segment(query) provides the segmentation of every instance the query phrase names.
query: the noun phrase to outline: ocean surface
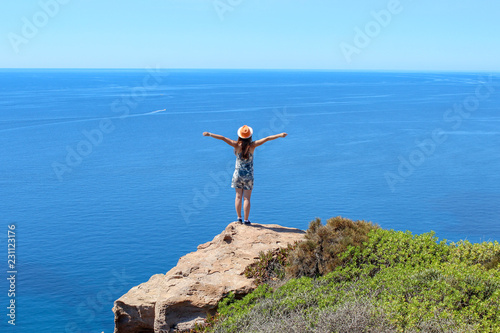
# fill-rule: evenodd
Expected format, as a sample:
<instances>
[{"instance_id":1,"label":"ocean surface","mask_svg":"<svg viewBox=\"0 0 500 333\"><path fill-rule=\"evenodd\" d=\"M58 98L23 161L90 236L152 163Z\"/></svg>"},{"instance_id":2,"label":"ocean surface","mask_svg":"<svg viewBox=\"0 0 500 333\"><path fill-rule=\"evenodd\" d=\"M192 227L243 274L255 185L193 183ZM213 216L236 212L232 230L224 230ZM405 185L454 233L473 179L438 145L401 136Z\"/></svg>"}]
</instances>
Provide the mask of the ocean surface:
<instances>
[{"instance_id":1,"label":"ocean surface","mask_svg":"<svg viewBox=\"0 0 500 333\"><path fill-rule=\"evenodd\" d=\"M254 127L254 139L287 131L288 137L266 143L255 152L255 185L252 197L251 221L306 229L311 219L337 216L372 221L384 228L421 233L435 231L437 237L451 241L468 240L472 242L500 240L500 73L439 73L218 70L152 70L0 70L0 217L2 262L0 296L1 332L113 332L113 301L154 274L168 272L181 256L196 249L196 245L209 241L235 219L234 192L229 183L235 160L232 148L221 141L202 136L203 130L236 139L236 130L244 124ZM9 297L7 250L8 225L15 225L15 297ZM8 323L9 301L15 298L15 327Z\"/></svg>"}]
</instances>

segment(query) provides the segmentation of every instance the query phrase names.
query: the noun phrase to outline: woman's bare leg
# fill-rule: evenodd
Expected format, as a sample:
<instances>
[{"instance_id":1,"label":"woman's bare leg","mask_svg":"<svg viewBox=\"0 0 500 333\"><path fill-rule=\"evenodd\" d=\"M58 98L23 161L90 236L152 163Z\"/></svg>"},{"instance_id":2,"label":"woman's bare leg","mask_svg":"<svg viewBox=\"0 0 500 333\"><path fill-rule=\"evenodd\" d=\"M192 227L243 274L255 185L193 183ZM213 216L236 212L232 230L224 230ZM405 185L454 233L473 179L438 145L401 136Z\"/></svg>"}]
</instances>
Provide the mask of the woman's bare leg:
<instances>
[{"instance_id":1,"label":"woman's bare leg","mask_svg":"<svg viewBox=\"0 0 500 333\"><path fill-rule=\"evenodd\" d=\"M250 201L252 190L245 190L243 191L244 201L244 220L248 220L249 219L250 207L251 206Z\"/></svg>"},{"instance_id":2,"label":"woman's bare leg","mask_svg":"<svg viewBox=\"0 0 500 333\"><path fill-rule=\"evenodd\" d=\"M235 207L237 214L238 218L241 218L242 199L243 195L243 189L237 188L235 188L236 192L235 203Z\"/></svg>"}]
</instances>

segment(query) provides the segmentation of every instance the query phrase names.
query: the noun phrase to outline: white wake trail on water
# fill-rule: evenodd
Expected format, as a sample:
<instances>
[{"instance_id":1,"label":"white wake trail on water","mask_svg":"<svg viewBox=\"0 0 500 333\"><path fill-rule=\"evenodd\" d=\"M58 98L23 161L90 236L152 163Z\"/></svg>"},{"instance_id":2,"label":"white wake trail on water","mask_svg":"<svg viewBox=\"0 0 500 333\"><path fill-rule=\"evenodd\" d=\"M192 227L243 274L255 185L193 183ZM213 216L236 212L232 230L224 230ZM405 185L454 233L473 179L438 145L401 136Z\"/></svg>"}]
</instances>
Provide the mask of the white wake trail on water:
<instances>
[{"instance_id":1,"label":"white wake trail on water","mask_svg":"<svg viewBox=\"0 0 500 333\"><path fill-rule=\"evenodd\" d=\"M24 126L13 127L13 128L0 129L0 133L27 129L38 128L46 126L50 126L68 124L74 123L89 122L105 120L114 119L120 119L120 120L128 118L137 117L148 116L160 113L163 113L167 111L167 109L163 109L159 110L151 111L144 113L132 114L117 116L106 117L88 118L72 120L60 121ZM35 119L32 121L43 121L49 119Z\"/></svg>"},{"instance_id":2,"label":"white wake trail on water","mask_svg":"<svg viewBox=\"0 0 500 333\"><path fill-rule=\"evenodd\" d=\"M500 132L496 131L443 131L442 134L451 135L468 135L472 136L479 135L492 135L496 136L500 135Z\"/></svg>"},{"instance_id":3,"label":"white wake trail on water","mask_svg":"<svg viewBox=\"0 0 500 333\"><path fill-rule=\"evenodd\" d=\"M18 130L37 128L48 126L62 125L67 124L85 122L89 122L105 120L112 120L117 119L121 120L129 118L160 115L179 115L202 114L206 113L208 111L212 113L232 113L237 112L260 111L271 109L278 109L275 107L254 107L250 108L229 109L221 110L209 110L187 111L184 110L180 111L169 111L166 109L155 110L142 113L128 114L115 116L105 117L88 118L53 122L14 127L12 128L0 129L0 133ZM16 120L19 121L46 121L51 119L32 119L22 120Z\"/></svg>"}]
</instances>

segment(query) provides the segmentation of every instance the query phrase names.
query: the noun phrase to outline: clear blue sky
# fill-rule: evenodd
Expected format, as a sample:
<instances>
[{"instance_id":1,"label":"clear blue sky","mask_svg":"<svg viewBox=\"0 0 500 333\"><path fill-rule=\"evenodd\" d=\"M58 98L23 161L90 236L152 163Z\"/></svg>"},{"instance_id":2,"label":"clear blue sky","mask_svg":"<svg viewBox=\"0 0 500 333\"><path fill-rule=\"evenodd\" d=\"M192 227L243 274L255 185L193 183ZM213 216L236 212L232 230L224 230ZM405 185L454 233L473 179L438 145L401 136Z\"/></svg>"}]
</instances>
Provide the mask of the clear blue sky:
<instances>
[{"instance_id":1,"label":"clear blue sky","mask_svg":"<svg viewBox=\"0 0 500 333\"><path fill-rule=\"evenodd\" d=\"M500 0L245 0L23 0L19 1L3 1L0 17L0 68L141 68L150 67L171 68L269 68L314 69L427 70L500 71ZM373 13L379 13L378 21Z\"/></svg>"}]
</instances>

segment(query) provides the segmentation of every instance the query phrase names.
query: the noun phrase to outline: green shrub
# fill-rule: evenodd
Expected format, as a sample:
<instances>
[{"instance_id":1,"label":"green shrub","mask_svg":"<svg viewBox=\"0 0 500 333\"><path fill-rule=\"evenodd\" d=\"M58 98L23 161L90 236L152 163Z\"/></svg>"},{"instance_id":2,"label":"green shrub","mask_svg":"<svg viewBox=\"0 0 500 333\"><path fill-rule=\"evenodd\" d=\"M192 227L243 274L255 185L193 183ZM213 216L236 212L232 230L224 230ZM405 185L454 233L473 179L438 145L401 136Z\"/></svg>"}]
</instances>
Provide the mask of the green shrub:
<instances>
[{"instance_id":1,"label":"green shrub","mask_svg":"<svg viewBox=\"0 0 500 333\"><path fill-rule=\"evenodd\" d=\"M439 264L448 261L451 251L445 240L439 242L433 232L415 236L409 231L404 232L398 231L379 229L370 231L369 240L362 248L354 246L350 246L341 256L346 261L348 266L352 269L362 269L362 273L366 275L373 276L378 272L385 267L393 267L401 265L411 267L428 267L434 264Z\"/></svg>"},{"instance_id":2,"label":"green shrub","mask_svg":"<svg viewBox=\"0 0 500 333\"><path fill-rule=\"evenodd\" d=\"M255 279L255 283L259 285L277 280L282 280L285 276L285 267L287 266L289 253L296 248L298 241L294 244L290 244L285 248L281 248L265 252L261 252L257 261L246 267L244 273L246 277Z\"/></svg>"},{"instance_id":3,"label":"green shrub","mask_svg":"<svg viewBox=\"0 0 500 333\"><path fill-rule=\"evenodd\" d=\"M326 225L322 225L321 220L318 218L311 222L305 236L305 241L301 242L290 255L290 264L286 271L290 277L299 277L303 276L316 277L329 273L350 259L340 256L349 246L363 248L363 243L367 241L369 231L379 227L369 222L361 221L355 221L340 217L336 217L328 220Z\"/></svg>"},{"instance_id":4,"label":"green shrub","mask_svg":"<svg viewBox=\"0 0 500 333\"><path fill-rule=\"evenodd\" d=\"M480 264L489 269L500 269L500 245L497 241L493 242L474 243L474 245L468 241L461 241L457 243L451 243L451 254L452 256L450 260L457 262L463 262L471 265Z\"/></svg>"},{"instance_id":5,"label":"green shrub","mask_svg":"<svg viewBox=\"0 0 500 333\"><path fill-rule=\"evenodd\" d=\"M231 293L218 304L218 313L223 320L220 321L224 323L225 330L226 329L230 332L241 332L240 328L248 317L248 314L253 307L261 301L272 296L272 290L268 285L264 284L258 287L251 293L247 295L241 300L236 300L234 293ZM218 324L215 331L217 331Z\"/></svg>"}]
</instances>

